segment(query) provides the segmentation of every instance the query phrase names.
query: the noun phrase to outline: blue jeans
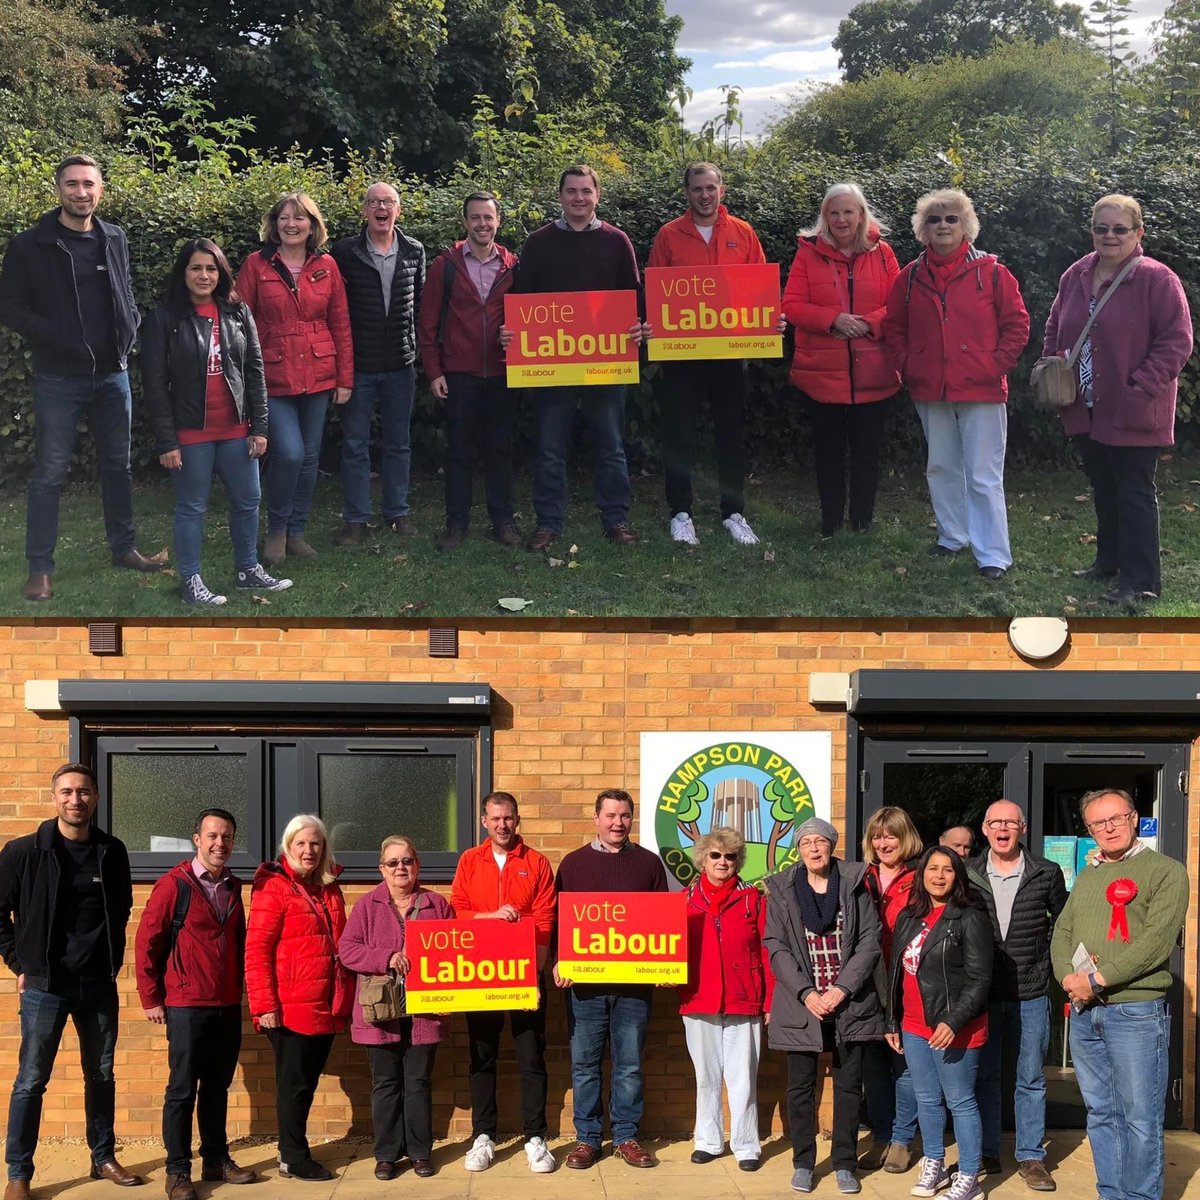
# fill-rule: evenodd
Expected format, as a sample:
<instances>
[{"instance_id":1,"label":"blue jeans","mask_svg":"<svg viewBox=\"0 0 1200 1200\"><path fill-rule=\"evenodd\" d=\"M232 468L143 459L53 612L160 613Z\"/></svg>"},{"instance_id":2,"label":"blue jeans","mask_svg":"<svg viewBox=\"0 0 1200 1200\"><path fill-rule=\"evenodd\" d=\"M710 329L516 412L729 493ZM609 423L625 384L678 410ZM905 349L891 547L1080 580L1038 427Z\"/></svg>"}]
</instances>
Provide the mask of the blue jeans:
<instances>
[{"instance_id":1,"label":"blue jeans","mask_svg":"<svg viewBox=\"0 0 1200 1200\"><path fill-rule=\"evenodd\" d=\"M199 573L204 522L214 473L221 479L229 498L229 528L234 550L235 570L249 571L257 562L257 539L260 493L258 461L249 457L247 438L223 440L181 446L182 469L170 472L176 495L174 546L181 581Z\"/></svg>"},{"instance_id":2,"label":"blue jeans","mask_svg":"<svg viewBox=\"0 0 1200 1200\"><path fill-rule=\"evenodd\" d=\"M12 1088L7 1128L6 1157L9 1181L32 1179L42 1108L42 1101L68 1017L72 1018L78 1037L84 1085L85 1133L95 1166L115 1160L114 1112L115 1108L114 1052L117 1037L119 1001L115 984L107 980L99 982L78 982L63 992L42 992L27 986L20 998L21 1041L17 1073Z\"/></svg>"},{"instance_id":3,"label":"blue jeans","mask_svg":"<svg viewBox=\"0 0 1200 1200\"><path fill-rule=\"evenodd\" d=\"M1100 1200L1162 1200L1164 1181L1164 1113L1168 1079L1168 1018L1164 1000L1093 1006L1070 1020L1070 1050L1080 1090L1087 1107L1087 1128Z\"/></svg>"},{"instance_id":4,"label":"blue jeans","mask_svg":"<svg viewBox=\"0 0 1200 1200\"><path fill-rule=\"evenodd\" d=\"M917 1104L911 1076L904 1056L897 1054L884 1042L871 1042L864 1047L863 1076L867 1115L873 1140L880 1144L893 1143L910 1147L915 1139L917 1127Z\"/></svg>"},{"instance_id":5,"label":"blue jeans","mask_svg":"<svg viewBox=\"0 0 1200 1200\"><path fill-rule=\"evenodd\" d=\"M955 1139L958 1147L958 1171L968 1175L978 1175L981 1166L982 1138L981 1120L975 1096L975 1086L980 1049L932 1049L927 1040L904 1031L903 1046L914 1085L924 1156L944 1161L945 1108L949 1108L953 1118Z\"/></svg>"},{"instance_id":6,"label":"blue jeans","mask_svg":"<svg viewBox=\"0 0 1200 1200\"><path fill-rule=\"evenodd\" d=\"M114 557L135 548L130 450L131 426L131 397L128 373L122 371L100 377L35 374L33 384L35 435L35 463L28 483L26 552L30 573L54 573L54 551L58 534L60 492L71 465L81 414L86 410L97 455L106 538Z\"/></svg>"},{"instance_id":7,"label":"blue jeans","mask_svg":"<svg viewBox=\"0 0 1200 1200\"><path fill-rule=\"evenodd\" d=\"M267 470L268 532L303 535L311 508L317 480L318 464L326 414L331 394L327 391L308 395L290 396L269 396L268 401L268 438L269 454Z\"/></svg>"},{"instance_id":8,"label":"blue jeans","mask_svg":"<svg viewBox=\"0 0 1200 1200\"><path fill-rule=\"evenodd\" d=\"M610 1045L611 1065L609 1116L614 1146L637 1137L643 1110L642 1058L651 1006L649 990L644 996L617 994L574 988L566 991L569 1039L572 1068L574 1122L577 1140L599 1148L603 1137L602 1066L606 1042Z\"/></svg>"},{"instance_id":9,"label":"blue jeans","mask_svg":"<svg viewBox=\"0 0 1200 1200\"><path fill-rule=\"evenodd\" d=\"M354 387L350 400L340 408L343 442L342 451L343 519L346 524L366 524L371 514L370 483L370 440L373 412L378 404L382 437L381 477L383 519L389 523L408 514L411 455L410 427L414 401L415 373L412 365L395 371L356 374Z\"/></svg>"},{"instance_id":10,"label":"blue jeans","mask_svg":"<svg viewBox=\"0 0 1200 1200\"><path fill-rule=\"evenodd\" d=\"M624 449L625 385L601 385L537 389L537 444L533 490L533 500L537 526L561 533L566 523L568 460L576 409L582 410L594 446L594 497L605 529L628 522L630 495L630 483Z\"/></svg>"},{"instance_id":11,"label":"blue jeans","mask_svg":"<svg viewBox=\"0 0 1200 1200\"><path fill-rule=\"evenodd\" d=\"M989 1008L988 1040L981 1052L976 1090L983 1130L983 1156L999 1157L1001 1141L1001 1085L1004 1058L1015 1056L1015 1091L1014 1095L1015 1155L1017 1163L1045 1159L1044 1149L1046 1088L1044 1066L1049 1040L1049 997L1039 997L1030 1000L995 1002Z\"/></svg>"}]
</instances>

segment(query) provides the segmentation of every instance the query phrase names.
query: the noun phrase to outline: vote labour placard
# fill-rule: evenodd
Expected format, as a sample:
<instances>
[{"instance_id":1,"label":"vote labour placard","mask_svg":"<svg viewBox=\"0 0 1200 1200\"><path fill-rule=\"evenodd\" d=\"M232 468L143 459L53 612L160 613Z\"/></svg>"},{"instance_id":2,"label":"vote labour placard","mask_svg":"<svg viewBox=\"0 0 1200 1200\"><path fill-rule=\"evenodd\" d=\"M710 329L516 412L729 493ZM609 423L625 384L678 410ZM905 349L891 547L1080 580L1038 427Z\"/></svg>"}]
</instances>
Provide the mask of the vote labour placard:
<instances>
[{"instance_id":1,"label":"vote labour placard","mask_svg":"<svg viewBox=\"0 0 1200 1200\"><path fill-rule=\"evenodd\" d=\"M491 920L410 921L406 925L405 951L410 965L406 978L407 1012L416 1014L513 1009L536 1009L538 1001L534 923L527 918L514 922Z\"/></svg>"},{"instance_id":2,"label":"vote labour placard","mask_svg":"<svg viewBox=\"0 0 1200 1200\"><path fill-rule=\"evenodd\" d=\"M577 983L686 983L687 971L686 892L661 893L560 893L558 901L558 968L560 975Z\"/></svg>"},{"instance_id":3,"label":"vote labour placard","mask_svg":"<svg viewBox=\"0 0 1200 1200\"><path fill-rule=\"evenodd\" d=\"M738 265L645 269L646 317L655 334L648 342L649 360L773 358L782 356L782 337L776 329L780 313L779 264Z\"/></svg>"},{"instance_id":4,"label":"vote labour placard","mask_svg":"<svg viewBox=\"0 0 1200 1200\"><path fill-rule=\"evenodd\" d=\"M636 292L629 290L505 295L505 326L516 334L506 350L507 381L510 386L523 387L622 384L639 382L638 347L628 332L638 320Z\"/></svg>"}]
</instances>

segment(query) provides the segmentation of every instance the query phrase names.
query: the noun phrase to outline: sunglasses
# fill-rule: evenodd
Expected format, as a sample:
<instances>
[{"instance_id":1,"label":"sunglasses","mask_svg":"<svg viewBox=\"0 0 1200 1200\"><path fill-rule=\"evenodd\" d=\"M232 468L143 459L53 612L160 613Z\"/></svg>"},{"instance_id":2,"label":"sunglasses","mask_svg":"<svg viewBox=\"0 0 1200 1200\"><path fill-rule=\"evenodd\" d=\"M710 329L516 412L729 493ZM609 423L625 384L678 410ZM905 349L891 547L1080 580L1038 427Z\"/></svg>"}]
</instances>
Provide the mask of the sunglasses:
<instances>
[{"instance_id":1,"label":"sunglasses","mask_svg":"<svg viewBox=\"0 0 1200 1200\"><path fill-rule=\"evenodd\" d=\"M1115 224L1110 226L1106 224L1095 224L1092 228L1093 234L1097 236L1106 236L1111 232L1114 236L1123 237L1134 231L1137 227L1132 227L1121 224Z\"/></svg>"},{"instance_id":2,"label":"sunglasses","mask_svg":"<svg viewBox=\"0 0 1200 1200\"><path fill-rule=\"evenodd\" d=\"M710 851L708 856L711 861L725 860L727 862L734 863L737 861L738 855L734 853L724 853L717 851Z\"/></svg>"},{"instance_id":3,"label":"sunglasses","mask_svg":"<svg viewBox=\"0 0 1200 1200\"><path fill-rule=\"evenodd\" d=\"M410 867L415 865L417 860L411 857L395 858L381 862L381 866L390 870L396 870L399 866Z\"/></svg>"},{"instance_id":4,"label":"sunglasses","mask_svg":"<svg viewBox=\"0 0 1200 1200\"><path fill-rule=\"evenodd\" d=\"M925 219L925 224L935 225L940 224L944 221L948 225L957 225L960 221L960 216L953 214L942 215L940 214L928 214Z\"/></svg>"}]
</instances>

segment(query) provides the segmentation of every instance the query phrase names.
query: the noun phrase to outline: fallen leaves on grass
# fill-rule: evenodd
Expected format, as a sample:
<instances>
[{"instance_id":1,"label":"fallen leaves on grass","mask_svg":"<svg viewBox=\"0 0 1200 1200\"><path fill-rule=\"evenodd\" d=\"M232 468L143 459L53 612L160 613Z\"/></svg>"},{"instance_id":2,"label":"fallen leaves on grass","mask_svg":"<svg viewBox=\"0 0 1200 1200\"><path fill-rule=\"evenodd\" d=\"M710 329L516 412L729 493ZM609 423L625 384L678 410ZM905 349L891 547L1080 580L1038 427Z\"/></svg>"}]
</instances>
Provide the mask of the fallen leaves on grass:
<instances>
[{"instance_id":1,"label":"fallen leaves on grass","mask_svg":"<svg viewBox=\"0 0 1200 1200\"><path fill-rule=\"evenodd\" d=\"M898 566L892 569L892 573L896 576L900 578L906 577L908 573L908 569L903 566Z\"/></svg>"},{"instance_id":2,"label":"fallen leaves on grass","mask_svg":"<svg viewBox=\"0 0 1200 1200\"><path fill-rule=\"evenodd\" d=\"M553 557L549 557L547 560L547 565L552 568L563 567L565 560Z\"/></svg>"},{"instance_id":3,"label":"fallen leaves on grass","mask_svg":"<svg viewBox=\"0 0 1200 1200\"><path fill-rule=\"evenodd\" d=\"M1074 496L1074 501L1081 504L1090 502L1091 497L1089 494L1078 494Z\"/></svg>"},{"instance_id":4,"label":"fallen leaves on grass","mask_svg":"<svg viewBox=\"0 0 1200 1200\"><path fill-rule=\"evenodd\" d=\"M400 612L418 612L428 607L429 601L420 601L418 602L410 602L401 606Z\"/></svg>"},{"instance_id":5,"label":"fallen leaves on grass","mask_svg":"<svg viewBox=\"0 0 1200 1200\"><path fill-rule=\"evenodd\" d=\"M270 601L264 596L255 594L251 596L252 603L254 603L265 606L270 606Z\"/></svg>"},{"instance_id":6,"label":"fallen leaves on grass","mask_svg":"<svg viewBox=\"0 0 1200 1200\"><path fill-rule=\"evenodd\" d=\"M1078 540L1079 544L1087 545L1096 543L1097 539L1096 534L1086 533L1079 535Z\"/></svg>"},{"instance_id":7,"label":"fallen leaves on grass","mask_svg":"<svg viewBox=\"0 0 1200 1200\"><path fill-rule=\"evenodd\" d=\"M396 564L405 564L408 560L408 554L398 554L393 557L393 562Z\"/></svg>"},{"instance_id":8,"label":"fallen leaves on grass","mask_svg":"<svg viewBox=\"0 0 1200 1200\"><path fill-rule=\"evenodd\" d=\"M149 556L149 560L153 562L166 563L169 559L169 551L167 548L163 548L153 555Z\"/></svg>"},{"instance_id":9,"label":"fallen leaves on grass","mask_svg":"<svg viewBox=\"0 0 1200 1200\"><path fill-rule=\"evenodd\" d=\"M763 561L769 563L775 562L776 557L774 550L765 550L763 556Z\"/></svg>"},{"instance_id":10,"label":"fallen leaves on grass","mask_svg":"<svg viewBox=\"0 0 1200 1200\"><path fill-rule=\"evenodd\" d=\"M504 597L498 599L497 603L502 608L508 611L519 612L531 605L533 601L524 598L516 597Z\"/></svg>"}]
</instances>

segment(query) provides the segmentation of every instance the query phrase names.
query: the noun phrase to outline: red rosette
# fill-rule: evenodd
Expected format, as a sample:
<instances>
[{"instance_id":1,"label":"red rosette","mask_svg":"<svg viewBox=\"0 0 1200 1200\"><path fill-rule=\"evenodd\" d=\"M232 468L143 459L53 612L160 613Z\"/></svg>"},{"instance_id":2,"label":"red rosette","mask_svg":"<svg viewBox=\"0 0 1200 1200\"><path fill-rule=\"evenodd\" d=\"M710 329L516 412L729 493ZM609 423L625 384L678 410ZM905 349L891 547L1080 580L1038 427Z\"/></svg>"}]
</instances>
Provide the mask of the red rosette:
<instances>
[{"instance_id":1,"label":"red rosette","mask_svg":"<svg viewBox=\"0 0 1200 1200\"><path fill-rule=\"evenodd\" d=\"M1106 889L1105 896L1112 909L1112 915L1107 935L1107 940L1115 940L1119 937L1122 942L1131 942L1126 912L1126 907L1138 894L1137 884L1129 878L1120 878L1111 882Z\"/></svg>"}]
</instances>

